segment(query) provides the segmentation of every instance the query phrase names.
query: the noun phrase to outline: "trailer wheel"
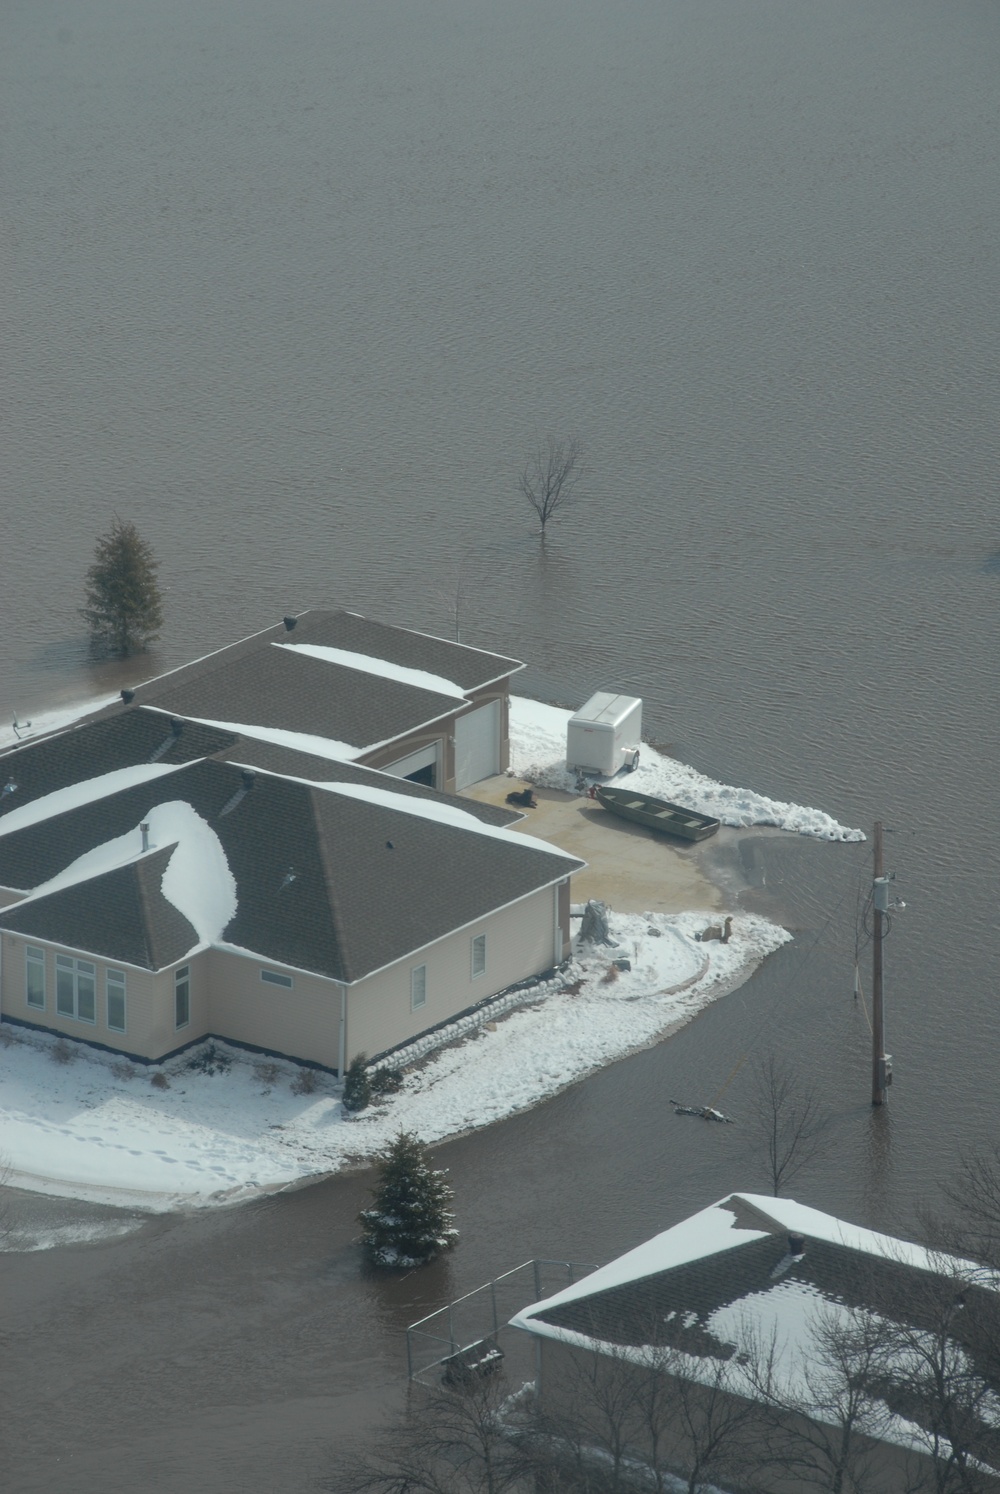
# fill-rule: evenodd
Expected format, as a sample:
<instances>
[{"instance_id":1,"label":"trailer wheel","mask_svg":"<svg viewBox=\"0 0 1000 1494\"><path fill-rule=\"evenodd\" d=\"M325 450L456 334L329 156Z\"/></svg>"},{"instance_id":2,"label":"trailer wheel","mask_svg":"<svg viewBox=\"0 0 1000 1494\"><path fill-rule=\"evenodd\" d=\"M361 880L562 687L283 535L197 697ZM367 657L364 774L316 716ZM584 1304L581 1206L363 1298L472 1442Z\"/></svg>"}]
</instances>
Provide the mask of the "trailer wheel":
<instances>
[{"instance_id":1,"label":"trailer wheel","mask_svg":"<svg viewBox=\"0 0 1000 1494\"><path fill-rule=\"evenodd\" d=\"M628 764L628 771L633 772L639 767L640 755L638 748L632 754Z\"/></svg>"}]
</instances>

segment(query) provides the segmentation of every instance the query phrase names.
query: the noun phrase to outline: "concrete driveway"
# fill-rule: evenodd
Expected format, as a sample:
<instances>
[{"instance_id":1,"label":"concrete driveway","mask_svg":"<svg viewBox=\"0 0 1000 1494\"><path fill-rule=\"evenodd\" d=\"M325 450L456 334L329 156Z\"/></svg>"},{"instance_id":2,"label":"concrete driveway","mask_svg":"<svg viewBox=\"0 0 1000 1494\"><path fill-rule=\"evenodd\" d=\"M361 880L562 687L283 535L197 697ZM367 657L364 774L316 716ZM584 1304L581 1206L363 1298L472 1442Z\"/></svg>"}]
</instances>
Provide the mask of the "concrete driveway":
<instances>
[{"instance_id":1,"label":"concrete driveway","mask_svg":"<svg viewBox=\"0 0 1000 1494\"><path fill-rule=\"evenodd\" d=\"M616 817L586 797L547 789L534 789L539 808L525 812L525 819L511 828L549 842L589 863L586 870L572 877L572 899L578 903L597 897L619 912L656 912L715 911L723 908L723 894L705 876L699 867L697 849L655 834ZM525 786L520 780L502 775L479 782L463 792L467 797L504 806L507 793Z\"/></svg>"}]
</instances>

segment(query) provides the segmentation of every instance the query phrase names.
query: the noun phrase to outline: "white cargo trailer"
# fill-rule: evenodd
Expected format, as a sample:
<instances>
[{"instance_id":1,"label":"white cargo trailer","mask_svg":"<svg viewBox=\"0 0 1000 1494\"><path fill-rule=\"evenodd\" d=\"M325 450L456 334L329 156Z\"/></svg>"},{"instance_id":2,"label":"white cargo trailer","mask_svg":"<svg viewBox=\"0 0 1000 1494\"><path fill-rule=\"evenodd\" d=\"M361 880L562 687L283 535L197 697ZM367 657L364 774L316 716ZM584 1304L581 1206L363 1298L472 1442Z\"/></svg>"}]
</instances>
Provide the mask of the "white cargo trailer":
<instances>
[{"instance_id":1,"label":"white cargo trailer","mask_svg":"<svg viewBox=\"0 0 1000 1494\"><path fill-rule=\"evenodd\" d=\"M638 765L642 722L642 698L607 692L598 692L569 720L567 736L567 765L570 769L611 777L623 768L633 769Z\"/></svg>"}]
</instances>

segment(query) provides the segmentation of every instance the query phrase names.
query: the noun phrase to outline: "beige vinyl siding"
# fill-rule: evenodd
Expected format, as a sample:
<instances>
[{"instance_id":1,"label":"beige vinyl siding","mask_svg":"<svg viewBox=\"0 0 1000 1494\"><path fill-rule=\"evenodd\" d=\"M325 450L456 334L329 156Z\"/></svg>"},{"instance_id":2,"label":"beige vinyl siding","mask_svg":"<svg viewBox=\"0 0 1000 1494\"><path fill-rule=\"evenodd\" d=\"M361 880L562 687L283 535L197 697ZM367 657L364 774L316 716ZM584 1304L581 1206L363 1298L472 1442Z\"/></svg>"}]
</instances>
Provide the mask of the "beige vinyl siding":
<instances>
[{"instance_id":1,"label":"beige vinyl siding","mask_svg":"<svg viewBox=\"0 0 1000 1494\"><path fill-rule=\"evenodd\" d=\"M423 949L348 988L347 1061L360 1051L373 1055L411 1039L513 983L550 968L553 964L555 890L550 886ZM471 975L470 940L477 934L486 934L487 968L484 977ZM411 1009L411 969L426 964L426 1003L415 1011Z\"/></svg>"},{"instance_id":2,"label":"beige vinyl siding","mask_svg":"<svg viewBox=\"0 0 1000 1494\"><path fill-rule=\"evenodd\" d=\"M0 1008L3 1014L79 1040L96 1043L145 1058L156 1059L207 1032L203 1017L207 1001L196 994L204 988L204 953L190 960L192 976L192 1023L179 1034L173 1026L173 971L158 974L93 956L87 952L49 945L36 939L7 934L3 936L2 985L0 989ZM94 964L96 975L96 1020L92 1023L57 1014L55 954L63 954ZM107 1027L106 974L109 968L126 973L126 1025L124 1033ZM45 1004L43 1009L27 1005L25 947L29 947L43 949L45 969Z\"/></svg>"},{"instance_id":3,"label":"beige vinyl siding","mask_svg":"<svg viewBox=\"0 0 1000 1494\"><path fill-rule=\"evenodd\" d=\"M210 1030L216 1035L295 1058L306 1059L335 1069L338 1065L342 987L335 981L296 971L289 971L264 961L219 950L210 951ZM262 969L290 974L294 984L291 989L263 982L259 976Z\"/></svg>"}]
</instances>

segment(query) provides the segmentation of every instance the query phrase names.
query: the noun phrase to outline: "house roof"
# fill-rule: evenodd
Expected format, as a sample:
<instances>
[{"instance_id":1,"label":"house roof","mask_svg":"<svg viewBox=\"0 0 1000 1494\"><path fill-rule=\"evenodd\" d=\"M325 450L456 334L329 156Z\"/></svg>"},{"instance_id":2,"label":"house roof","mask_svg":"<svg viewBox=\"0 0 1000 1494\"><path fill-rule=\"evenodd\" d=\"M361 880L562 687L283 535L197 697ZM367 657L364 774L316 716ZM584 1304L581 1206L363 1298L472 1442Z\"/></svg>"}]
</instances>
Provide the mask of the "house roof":
<instances>
[{"instance_id":1,"label":"house roof","mask_svg":"<svg viewBox=\"0 0 1000 1494\"><path fill-rule=\"evenodd\" d=\"M840 1326L847 1344L861 1321L904 1326L917 1339L947 1331L974 1360L956 1312L970 1292L997 1314L1000 1282L973 1263L855 1226L792 1201L750 1194L733 1194L650 1240L563 1291L516 1314L512 1325L542 1336L655 1365L686 1380L711 1380L713 1366L728 1365L726 1388L752 1401L757 1395L752 1368L744 1367L757 1349L767 1357L768 1370L815 1420L829 1420L829 1407L814 1398L810 1368ZM883 1437L911 1446L914 1424L887 1412ZM921 1419L920 1386L911 1414Z\"/></svg>"},{"instance_id":2,"label":"house roof","mask_svg":"<svg viewBox=\"0 0 1000 1494\"><path fill-rule=\"evenodd\" d=\"M859 1227L790 1200L750 1194L733 1194L646 1242L546 1301L525 1309L514 1321L518 1326L544 1332L550 1327L596 1336L598 1324L612 1342L644 1342L631 1335L646 1331L663 1307L708 1314L732 1302L780 1288L784 1280L809 1281L845 1298L858 1294L852 1286L906 1273L940 1274L945 1256L922 1247ZM791 1260L789 1236L800 1235L807 1243L801 1261ZM974 1271L972 1263L955 1260L954 1267ZM774 1277L770 1271L784 1261L786 1269Z\"/></svg>"},{"instance_id":3,"label":"house roof","mask_svg":"<svg viewBox=\"0 0 1000 1494\"><path fill-rule=\"evenodd\" d=\"M178 961L198 943L197 933L188 920L162 893L162 880L174 849L172 845L151 852L132 863L62 889L44 898L7 908L4 924L10 931L84 952L103 958L154 970Z\"/></svg>"},{"instance_id":4,"label":"house roof","mask_svg":"<svg viewBox=\"0 0 1000 1494\"><path fill-rule=\"evenodd\" d=\"M384 784L387 776L378 770L179 719L166 717L159 711L134 706L75 725L57 734L28 743L0 755L0 785L11 783L13 790L0 795L0 838L37 820L170 771L174 767L208 757L315 781ZM522 814L475 800L454 800L486 823L508 825L524 818ZM396 791L403 796L441 801L441 792L406 779L392 779ZM0 857L0 885L30 886L34 883L3 884L3 857Z\"/></svg>"},{"instance_id":5,"label":"house roof","mask_svg":"<svg viewBox=\"0 0 1000 1494\"><path fill-rule=\"evenodd\" d=\"M114 713L78 724L49 736L23 743L0 754L0 785L15 784L14 790L0 796L0 832L6 818L25 805L68 786L107 775L125 767L154 762L175 766L217 753L236 743L234 734L188 721L172 721L159 712L114 708Z\"/></svg>"},{"instance_id":6,"label":"house roof","mask_svg":"<svg viewBox=\"0 0 1000 1494\"><path fill-rule=\"evenodd\" d=\"M291 630L280 624L135 688L137 704L251 735L254 729L280 733L287 744L292 736L323 739L347 758L371 751L453 714L465 705L468 693L505 679L524 666L519 661L370 620L348 612L315 610L300 615Z\"/></svg>"},{"instance_id":7,"label":"house roof","mask_svg":"<svg viewBox=\"0 0 1000 1494\"><path fill-rule=\"evenodd\" d=\"M229 762L201 761L65 810L0 837L0 884L34 892L30 899L0 911L0 926L126 961L145 943L149 960L181 958L195 943L215 942L247 949L260 957L351 982L568 875L584 864L541 842L484 821L467 801L411 794L412 786L380 774L348 771L324 785L263 772L248 776ZM186 914L198 937L178 953L176 939L150 940L150 914L132 900L115 911L107 890L107 876L141 856L140 822L150 822L153 841L181 838L161 877L161 891Z\"/></svg>"}]
</instances>

